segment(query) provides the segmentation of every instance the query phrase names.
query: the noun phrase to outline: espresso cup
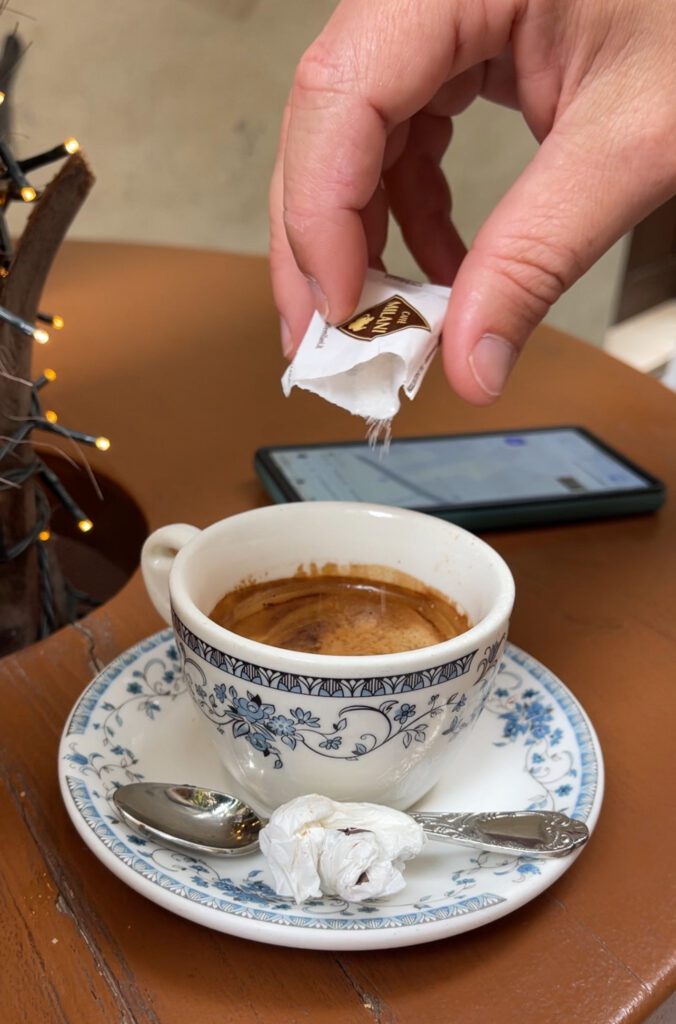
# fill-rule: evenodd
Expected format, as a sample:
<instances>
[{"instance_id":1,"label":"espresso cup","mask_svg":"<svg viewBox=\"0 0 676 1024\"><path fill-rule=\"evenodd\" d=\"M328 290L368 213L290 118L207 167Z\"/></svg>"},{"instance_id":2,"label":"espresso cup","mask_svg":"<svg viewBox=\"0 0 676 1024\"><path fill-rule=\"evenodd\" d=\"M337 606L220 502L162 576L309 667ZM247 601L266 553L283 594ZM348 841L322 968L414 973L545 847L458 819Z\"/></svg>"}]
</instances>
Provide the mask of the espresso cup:
<instances>
[{"instance_id":1,"label":"espresso cup","mask_svg":"<svg viewBox=\"0 0 676 1024\"><path fill-rule=\"evenodd\" d=\"M514 582L506 563L489 545L460 527L417 512L363 503L309 502L270 506L233 516L202 530L181 523L160 528L147 539L142 552L142 570L148 592L157 610L173 626L185 679L223 764L242 791L258 808L270 810L299 795L315 791L339 800L369 801L406 809L417 801L448 771L461 746L471 740L471 731L486 701L499 666L514 598ZM409 575L446 596L467 614L472 628L452 639L423 648L392 654L339 656L297 652L249 640L213 622L208 615L222 596L240 584L291 577L301 568L332 563L347 572L352 565L383 566Z\"/></svg>"}]
</instances>

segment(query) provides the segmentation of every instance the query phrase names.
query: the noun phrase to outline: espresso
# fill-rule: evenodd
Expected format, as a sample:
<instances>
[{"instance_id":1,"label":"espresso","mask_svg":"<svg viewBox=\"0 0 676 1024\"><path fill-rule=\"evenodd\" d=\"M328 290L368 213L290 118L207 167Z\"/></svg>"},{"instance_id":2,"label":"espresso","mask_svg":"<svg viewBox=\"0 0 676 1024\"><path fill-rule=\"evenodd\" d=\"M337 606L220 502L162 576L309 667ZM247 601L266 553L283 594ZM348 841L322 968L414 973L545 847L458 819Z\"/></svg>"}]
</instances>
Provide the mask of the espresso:
<instances>
[{"instance_id":1,"label":"espresso","mask_svg":"<svg viewBox=\"0 0 676 1024\"><path fill-rule=\"evenodd\" d=\"M361 572L338 574L325 569L281 579L244 585L228 593L217 604L209 616L218 624L246 638L280 648L322 655L372 655L396 653L420 648L446 641L470 628L469 620L449 599L404 574L385 569L380 570L383 578L378 579L378 567L360 566Z\"/></svg>"}]
</instances>

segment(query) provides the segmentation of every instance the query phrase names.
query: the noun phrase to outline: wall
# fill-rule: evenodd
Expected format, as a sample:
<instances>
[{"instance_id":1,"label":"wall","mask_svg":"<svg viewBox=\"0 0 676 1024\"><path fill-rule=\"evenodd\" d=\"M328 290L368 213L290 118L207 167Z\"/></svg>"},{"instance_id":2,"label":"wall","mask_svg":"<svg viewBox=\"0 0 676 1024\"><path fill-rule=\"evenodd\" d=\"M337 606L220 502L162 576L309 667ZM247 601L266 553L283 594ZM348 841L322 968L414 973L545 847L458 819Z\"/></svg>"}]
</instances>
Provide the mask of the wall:
<instances>
[{"instance_id":1,"label":"wall","mask_svg":"<svg viewBox=\"0 0 676 1024\"><path fill-rule=\"evenodd\" d=\"M266 189L275 150L280 113L296 61L335 5L329 0L22 0L21 8L36 19L18 18L24 38L32 44L21 65L16 84L15 148L22 154L38 151L71 134L80 139L97 173L98 185L73 228L71 237L136 240L248 252L265 252L267 241ZM457 120L454 142L445 164L454 192L455 218L466 239L470 239L493 202L501 195L534 150L534 142L516 114L479 103ZM608 321L622 257L619 245L558 304L550 319L560 327L598 343ZM388 266L396 272L415 276L415 270L394 231L388 250ZM15 15L5 11L2 25L10 31Z\"/></svg>"}]
</instances>

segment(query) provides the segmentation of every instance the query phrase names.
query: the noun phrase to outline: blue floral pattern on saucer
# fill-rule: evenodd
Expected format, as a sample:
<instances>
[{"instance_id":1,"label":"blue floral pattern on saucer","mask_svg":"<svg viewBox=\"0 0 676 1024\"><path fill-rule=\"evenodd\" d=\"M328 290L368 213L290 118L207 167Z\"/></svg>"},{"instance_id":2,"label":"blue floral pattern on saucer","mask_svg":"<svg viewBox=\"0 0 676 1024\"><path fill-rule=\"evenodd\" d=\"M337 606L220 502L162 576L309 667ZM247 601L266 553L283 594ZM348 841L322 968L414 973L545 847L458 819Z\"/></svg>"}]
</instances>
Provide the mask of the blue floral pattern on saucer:
<instances>
[{"instance_id":1,"label":"blue floral pattern on saucer","mask_svg":"<svg viewBox=\"0 0 676 1024\"><path fill-rule=\"evenodd\" d=\"M175 853L131 833L116 817L110 797L118 786L145 778L233 789L204 739L209 729L192 703L170 629L137 644L106 668L80 696L63 733L59 759L60 782L67 809L84 840L108 867L145 895L180 914L217 929L272 943L322 948L373 948L432 940L490 921L516 908L551 884L574 860L544 861L484 853L430 842L421 856L408 867L406 890L390 898L356 906L329 896L297 906L274 892L261 854L235 860L201 859ZM430 809L542 808L563 811L594 826L602 798L603 770L598 740L578 703L561 682L535 660L508 643L503 655L498 678L473 733L471 753L455 770L455 778L442 782L420 805ZM290 716L277 714L272 702L229 686L222 699L230 709L227 725L253 745L266 743L275 757L308 741L328 756L363 756L362 751L342 752L340 727L325 735L300 701ZM403 699L388 699L382 709L396 743L424 742L425 717L436 713L437 702L415 692Z\"/></svg>"}]
</instances>

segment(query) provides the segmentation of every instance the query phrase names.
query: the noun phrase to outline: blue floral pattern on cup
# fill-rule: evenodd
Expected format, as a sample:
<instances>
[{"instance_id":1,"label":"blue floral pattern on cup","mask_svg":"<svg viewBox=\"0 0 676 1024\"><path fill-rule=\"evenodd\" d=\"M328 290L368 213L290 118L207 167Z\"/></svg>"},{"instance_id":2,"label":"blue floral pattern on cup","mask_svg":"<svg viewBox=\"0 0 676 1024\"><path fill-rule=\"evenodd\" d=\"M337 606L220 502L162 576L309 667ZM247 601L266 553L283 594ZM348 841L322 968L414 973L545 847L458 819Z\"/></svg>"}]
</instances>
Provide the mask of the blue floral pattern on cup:
<instances>
[{"instance_id":1,"label":"blue floral pattern on cup","mask_svg":"<svg viewBox=\"0 0 676 1024\"><path fill-rule=\"evenodd\" d=\"M479 667L480 671L470 702L466 692L456 691L444 697L437 691L428 696L423 692L416 692L415 701L389 698L377 704L342 704L336 708L332 701L325 722L300 704L282 712L274 702L253 689L239 690L235 685L223 683L210 684L204 669L179 640L179 648L185 677L198 707L223 735L229 729L233 737L248 743L265 758L273 757L272 765L276 770L284 767L283 746L293 752L299 745L321 757L355 761L398 739L406 750L413 743L423 744L427 741L432 720L444 716L442 735L452 739L476 720L486 702L497 667L497 658L504 645L504 637L487 648Z\"/></svg>"},{"instance_id":2,"label":"blue floral pattern on cup","mask_svg":"<svg viewBox=\"0 0 676 1024\"><path fill-rule=\"evenodd\" d=\"M211 695L207 695L206 680L195 684L190 671L201 671L192 659L187 658L185 670L186 677L194 691L196 702L207 718L216 723L221 734L229 727L234 737L243 739L266 757L274 756L273 766L280 770L283 766L281 743L293 752L299 744L322 756L348 760L357 760L395 739L400 739L405 749L413 742L424 743L427 737L428 721L445 713L460 712L467 702L467 696L456 692L442 702L437 692L417 704L390 698L375 707L356 704L341 707L328 729L323 729L319 718L300 706L290 709L290 715L279 713L274 704L262 701L259 694L248 690L242 696L234 686L215 686ZM379 719L371 732L360 734L360 741L344 743L344 736L351 716L364 712ZM444 733L450 735L455 732L450 726ZM463 729L471 723L469 719L463 723Z\"/></svg>"}]
</instances>

